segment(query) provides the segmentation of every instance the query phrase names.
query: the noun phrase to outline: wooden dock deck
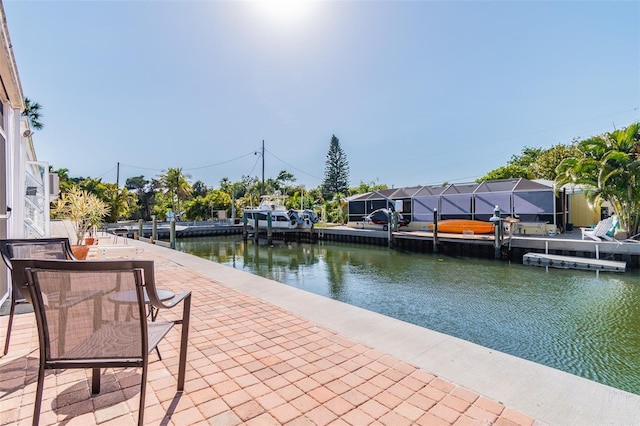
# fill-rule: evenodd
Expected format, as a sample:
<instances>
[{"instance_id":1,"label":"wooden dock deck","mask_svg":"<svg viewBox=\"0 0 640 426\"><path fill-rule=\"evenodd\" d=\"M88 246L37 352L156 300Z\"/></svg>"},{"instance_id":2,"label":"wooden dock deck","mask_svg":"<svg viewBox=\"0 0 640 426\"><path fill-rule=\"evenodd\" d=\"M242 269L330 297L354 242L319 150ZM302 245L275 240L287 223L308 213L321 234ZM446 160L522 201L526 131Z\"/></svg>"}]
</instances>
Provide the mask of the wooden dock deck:
<instances>
[{"instance_id":1,"label":"wooden dock deck","mask_svg":"<svg viewBox=\"0 0 640 426\"><path fill-rule=\"evenodd\" d=\"M440 242L461 242L471 244L494 245L495 238L493 234L457 234L438 232L437 237ZM432 241L433 239L433 232L429 231L399 231L394 233L394 239L416 239ZM503 236L502 244L508 244L509 240L509 236Z\"/></svg>"}]
</instances>

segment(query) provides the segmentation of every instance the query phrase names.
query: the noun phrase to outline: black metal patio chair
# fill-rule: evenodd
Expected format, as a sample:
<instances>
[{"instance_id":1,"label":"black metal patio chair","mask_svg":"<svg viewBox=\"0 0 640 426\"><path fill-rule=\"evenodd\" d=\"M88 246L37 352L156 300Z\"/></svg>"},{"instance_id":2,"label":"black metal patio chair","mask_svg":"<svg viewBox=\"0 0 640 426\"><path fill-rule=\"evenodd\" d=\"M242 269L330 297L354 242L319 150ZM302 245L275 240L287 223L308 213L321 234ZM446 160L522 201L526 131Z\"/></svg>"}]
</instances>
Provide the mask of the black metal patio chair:
<instances>
[{"instance_id":1,"label":"black metal patio chair","mask_svg":"<svg viewBox=\"0 0 640 426\"><path fill-rule=\"evenodd\" d=\"M42 239L0 239L0 253L6 266L11 270L12 268L12 259L20 258L25 259L64 259L75 260L71 250L70 242L68 238L46 238ZM15 313L16 305L30 303L21 293L18 284L12 280L12 288L10 302L9 318L5 340L3 356L7 354L9 347L12 327Z\"/></svg>"},{"instance_id":2,"label":"black metal patio chair","mask_svg":"<svg viewBox=\"0 0 640 426\"><path fill-rule=\"evenodd\" d=\"M191 297L191 291L186 291L165 302L160 301L155 284L153 260L91 261L37 260L14 259L12 272L15 281L27 287L34 308L39 336L40 356L37 386L34 408L33 425L38 424L43 394L45 371L51 369L88 368L93 369L92 393L98 393L100 388L100 368L142 367L138 424L143 425L149 354L176 323L182 325L177 385L178 392L184 390ZM175 321L148 321L146 309L147 303L159 309L170 309L182 303L182 318ZM61 287L94 295L73 304L66 309L60 309L66 303L60 291ZM132 301L135 305L131 315L118 315L121 297L123 293L133 296Z\"/></svg>"}]
</instances>

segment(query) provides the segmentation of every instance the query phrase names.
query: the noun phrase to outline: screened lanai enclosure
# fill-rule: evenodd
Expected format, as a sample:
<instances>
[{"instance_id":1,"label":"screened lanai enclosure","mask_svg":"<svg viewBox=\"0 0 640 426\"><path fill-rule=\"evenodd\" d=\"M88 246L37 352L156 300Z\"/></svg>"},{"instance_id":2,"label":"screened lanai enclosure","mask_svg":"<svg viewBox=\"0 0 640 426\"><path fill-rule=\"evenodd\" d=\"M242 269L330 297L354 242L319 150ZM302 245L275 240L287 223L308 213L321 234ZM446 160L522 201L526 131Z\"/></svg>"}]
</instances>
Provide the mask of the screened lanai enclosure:
<instances>
[{"instance_id":1,"label":"screened lanai enclosure","mask_svg":"<svg viewBox=\"0 0 640 426\"><path fill-rule=\"evenodd\" d=\"M353 197L348 204L350 222L362 221L364 216L379 208L394 208L400 205L397 201L401 201L402 215L415 223L431 223L434 219L434 211L438 212L438 220L455 219L467 219L487 221L492 217L497 205L500 210L501 216L517 218L522 222L548 223L564 229L567 215L565 197L563 193L556 196L551 185L520 178L471 183L452 184L440 186L424 186L382 190Z\"/></svg>"}]
</instances>

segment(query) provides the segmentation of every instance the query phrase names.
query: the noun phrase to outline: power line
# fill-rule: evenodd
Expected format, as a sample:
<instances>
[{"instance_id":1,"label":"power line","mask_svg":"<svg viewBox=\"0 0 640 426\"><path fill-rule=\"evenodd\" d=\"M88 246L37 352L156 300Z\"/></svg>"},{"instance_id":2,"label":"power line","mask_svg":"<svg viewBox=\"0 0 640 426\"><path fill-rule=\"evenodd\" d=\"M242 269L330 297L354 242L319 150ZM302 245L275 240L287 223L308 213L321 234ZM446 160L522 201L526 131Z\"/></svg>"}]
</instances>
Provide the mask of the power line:
<instances>
[{"instance_id":1,"label":"power line","mask_svg":"<svg viewBox=\"0 0 640 426\"><path fill-rule=\"evenodd\" d=\"M120 162L121 166L123 166L130 167L136 169L146 170L155 171L161 171L164 169L153 168L138 166L121 163Z\"/></svg>"},{"instance_id":2,"label":"power line","mask_svg":"<svg viewBox=\"0 0 640 426\"><path fill-rule=\"evenodd\" d=\"M255 151L251 151L251 152L235 158L217 163L203 166L188 168L183 169L185 170L197 170L222 165L230 162L235 161L254 154Z\"/></svg>"},{"instance_id":3,"label":"power line","mask_svg":"<svg viewBox=\"0 0 640 426\"><path fill-rule=\"evenodd\" d=\"M311 177L320 181L324 180L323 179L316 176L310 174L300 169L281 159L274 154L268 150L265 149L265 151L269 152L272 156L283 163L299 172Z\"/></svg>"},{"instance_id":4,"label":"power line","mask_svg":"<svg viewBox=\"0 0 640 426\"><path fill-rule=\"evenodd\" d=\"M248 175L246 176L251 176L251 175L255 169L257 165L259 160L260 160L260 156L259 158L257 155L256 160Z\"/></svg>"},{"instance_id":5,"label":"power line","mask_svg":"<svg viewBox=\"0 0 640 426\"><path fill-rule=\"evenodd\" d=\"M104 178L107 174L113 171L116 167L112 167L112 168L105 172L101 175L99 177L100 179Z\"/></svg>"},{"instance_id":6,"label":"power line","mask_svg":"<svg viewBox=\"0 0 640 426\"><path fill-rule=\"evenodd\" d=\"M212 164L202 166L187 168L183 168L184 171L189 171L202 169L207 168L214 167L235 161L254 154L254 150L248 153L228 160L227 160ZM133 165L123 163L119 163L123 166L129 167L135 169L148 170L150 171L161 172L167 168L153 168L141 166Z\"/></svg>"}]
</instances>

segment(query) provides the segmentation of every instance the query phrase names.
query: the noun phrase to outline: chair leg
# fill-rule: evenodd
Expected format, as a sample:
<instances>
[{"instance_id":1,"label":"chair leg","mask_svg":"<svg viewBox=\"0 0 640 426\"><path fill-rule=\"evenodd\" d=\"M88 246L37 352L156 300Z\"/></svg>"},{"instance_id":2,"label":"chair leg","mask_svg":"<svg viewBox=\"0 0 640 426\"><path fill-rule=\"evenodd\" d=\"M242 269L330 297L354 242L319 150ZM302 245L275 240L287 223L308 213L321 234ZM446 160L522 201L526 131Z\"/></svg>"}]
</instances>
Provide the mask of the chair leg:
<instances>
[{"instance_id":1,"label":"chair leg","mask_svg":"<svg viewBox=\"0 0 640 426\"><path fill-rule=\"evenodd\" d=\"M140 397L139 405L138 426L144 426L144 415L145 403L146 391L147 377L148 365L146 361L143 365L142 370L141 380Z\"/></svg>"},{"instance_id":2,"label":"chair leg","mask_svg":"<svg viewBox=\"0 0 640 426\"><path fill-rule=\"evenodd\" d=\"M179 368L177 384L177 391L183 391L184 387L186 372L186 363L190 317L191 294L184 299L183 316L181 323L181 337L179 361Z\"/></svg>"},{"instance_id":3,"label":"chair leg","mask_svg":"<svg viewBox=\"0 0 640 426\"><path fill-rule=\"evenodd\" d=\"M32 421L32 425L35 426L39 425L39 420L42 401L44 384L45 372L44 366L41 361L38 373L37 386L35 399L34 404L34 412Z\"/></svg>"},{"instance_id":4,"label":"chair leg","mask_svg":"<svg viewBox=\"0 0 640 426\"><path fill-rule=\"evenodd\" d=\"M15 307L15 301L12 296L11 301L9 319L8 323L4 349L3 356L7 354L9 346L13 320L14 319Z\"/></svg>"},{"instance_id":5,"label":"chair leg","mask_svg":"<svg viewBox=\"0 0 640 426\"><path fill-rule=\"evenodd\" d=\"M100 384L101 380L100 373L100 368L93 368L92 371L92 394L99 394L100 392Z\"/></svg>"}]
</instances>

